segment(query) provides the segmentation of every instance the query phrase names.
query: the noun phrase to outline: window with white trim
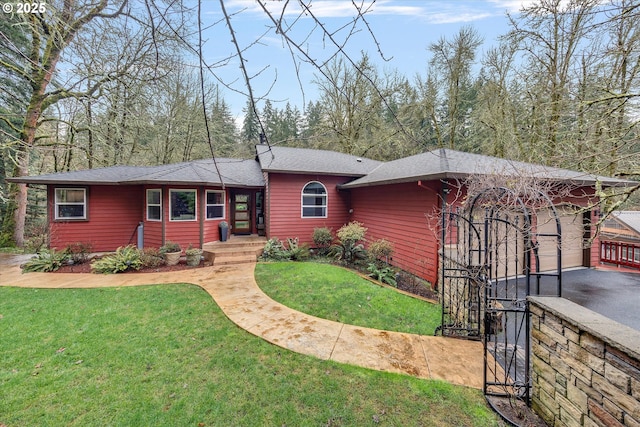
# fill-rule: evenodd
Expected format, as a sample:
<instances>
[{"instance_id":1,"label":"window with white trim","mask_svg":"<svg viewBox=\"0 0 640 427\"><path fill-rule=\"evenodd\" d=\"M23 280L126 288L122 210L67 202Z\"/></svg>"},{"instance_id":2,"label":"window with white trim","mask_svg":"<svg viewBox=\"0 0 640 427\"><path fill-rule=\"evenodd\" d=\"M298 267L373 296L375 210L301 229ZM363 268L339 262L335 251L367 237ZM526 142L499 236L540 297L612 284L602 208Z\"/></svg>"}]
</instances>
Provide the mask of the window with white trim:
<instances>
[{"instance_id":1,"label":"window with white trim","mask_svg":"<svg viewBox=\"0 0 640 427\"><path fill-rule=\"evenodd\" d=\"M327 191L325 186L319 182L314 181L306 184L302 191L302 218L327 218Z\"/></svg>"},{"instance_id":2,"label":"window with white trim","mask_svg":"<svg viewBox=\"0 0 640 427\"><path fill-rule=\"evenodd\" d=\"M86 188L55 188L55 219L67 220L70 219L87 219L87 209Z\"/></svg>"},{"instance_id":3,"label":"window with white trim","mask_svg":"<svg viewBox=\"0 0 640 427\"><path fill-rule=\"evenodd\" d=\"M206 190L206 219L221 219L225 218L225 195L224 191L220 191Z\"/></svg>"},{"instance_id":4,"label":"window with white trim","mask_svg":"<svg viewBox=\"0 0 640 427\"><path fill-rule=\"evenodd\" d=\"M162 218L162 193L161 189L147 189L146 197L147 207L147 221L160 221Z\"/></svg>"},{"instance_id":5,"label":"window with white trim","mask_svg":"<svg viewBox=\"0 0 640 427\"><path fill-rule=\"evenodd\" d=\"M197 194L196 190L169 190L170 198L170 221L192 221L196 220L197 204Z\"/></svg>"}]
</instances>

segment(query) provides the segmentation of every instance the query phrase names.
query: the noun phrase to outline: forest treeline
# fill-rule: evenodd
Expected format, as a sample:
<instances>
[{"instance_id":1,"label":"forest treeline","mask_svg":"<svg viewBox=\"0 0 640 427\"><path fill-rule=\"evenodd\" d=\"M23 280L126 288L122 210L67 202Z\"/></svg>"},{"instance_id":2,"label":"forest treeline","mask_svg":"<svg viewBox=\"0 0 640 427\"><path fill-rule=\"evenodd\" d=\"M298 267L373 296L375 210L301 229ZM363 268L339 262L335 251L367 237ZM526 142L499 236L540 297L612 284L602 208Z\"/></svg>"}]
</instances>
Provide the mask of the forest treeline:
<instances>
[{"instance_id":1,"label":"forest treeline","mask_svg":"<svg viewBox=\"0 0 640 427\"><path fill-rule=\"evenodd\" d=\"M407 77L402 70L380 70L367 52L354 59L340 55L318 68L312 84L318 96L303 106L249 97L240 123L225 99L225 86L212 75L201 76L201 67L190 66L197 42L191 19L177 3L104 1L94 3L51 2L49 13L38 16L0 15L0 161L0 212L3 218L1 243L20 242L19 209L26 210L24 190L9 187L3 178L117 165L155 165L212 157L251 157L262 133L268 144L328 149L381 160L390 160L442 147L638 180L640 176L640 6L636 0L539 0L516 16L509 16L509 29L491 49L482 51L483 35L469 25L426 46L423 74ZM129 19L139 13L137 22Z\"/></svg>"}]
</instances>

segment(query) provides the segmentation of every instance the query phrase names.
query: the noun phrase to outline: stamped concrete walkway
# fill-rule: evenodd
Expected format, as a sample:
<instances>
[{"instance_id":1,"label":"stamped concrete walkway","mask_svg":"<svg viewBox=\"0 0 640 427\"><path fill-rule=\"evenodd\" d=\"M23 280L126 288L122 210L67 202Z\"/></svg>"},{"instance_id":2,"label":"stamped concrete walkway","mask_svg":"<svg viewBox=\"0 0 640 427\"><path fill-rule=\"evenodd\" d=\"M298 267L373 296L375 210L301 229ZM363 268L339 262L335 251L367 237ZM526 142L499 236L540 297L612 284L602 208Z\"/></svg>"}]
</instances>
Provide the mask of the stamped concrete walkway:
<instances>
[{"instance_id":1,"label":"stamped concrete walkway","mask_svg":"<svg viewBox=\"0 0 640 427\"><path fill-rule=\"evenodd\" d=\"M481 343L441 337L423 336L365 328L322 319L296 311L274 301L261 291L254 280L254 264L202 268L175 272L110 275L68 273L22 273L18 265L27 258L0 254L0 286L14 286L36 288L84 288L130 286L169 283L190 283L200 286L208 292L230 320L245 330L278 346L303 354L377 370L402 373L421 378L443 380L455 384L481 389L483 381L483 349Z\"/></svg>"}]
</instances>

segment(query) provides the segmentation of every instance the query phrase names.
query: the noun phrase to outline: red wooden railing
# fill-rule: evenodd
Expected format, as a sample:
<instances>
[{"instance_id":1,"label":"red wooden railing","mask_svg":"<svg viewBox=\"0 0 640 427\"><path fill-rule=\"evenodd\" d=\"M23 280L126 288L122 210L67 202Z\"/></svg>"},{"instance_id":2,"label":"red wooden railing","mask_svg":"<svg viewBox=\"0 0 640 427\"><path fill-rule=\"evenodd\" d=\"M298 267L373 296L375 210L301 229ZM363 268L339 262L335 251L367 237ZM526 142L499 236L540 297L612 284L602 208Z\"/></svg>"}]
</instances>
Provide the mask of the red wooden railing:
<instances>
[{"instance_id":1,"label":"red wooden railing","mask_svg":"<svg viewBox=\"0 0 640 427\"><path fill-rule=\"evenodd\" d=\"M608 241L601 241L600 248L600 262L609 263L627 267L640 269L640 245L637 245L628 243Z\"/></svg>"}]
</instances>

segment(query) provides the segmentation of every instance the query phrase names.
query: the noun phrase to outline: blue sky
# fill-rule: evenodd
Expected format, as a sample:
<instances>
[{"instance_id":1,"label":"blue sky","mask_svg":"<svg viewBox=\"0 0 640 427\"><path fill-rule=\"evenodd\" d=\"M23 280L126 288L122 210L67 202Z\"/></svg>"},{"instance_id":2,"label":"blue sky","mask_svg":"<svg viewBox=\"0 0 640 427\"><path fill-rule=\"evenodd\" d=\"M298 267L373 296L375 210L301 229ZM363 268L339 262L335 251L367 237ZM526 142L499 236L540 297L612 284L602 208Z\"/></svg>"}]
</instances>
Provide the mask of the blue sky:
<instances>
[{"instance_id":1,"label":"blue sky","mask_svg":"<svg viewBox=\"0 0 640 427\"><path fill-rule=\"evenodd\" d=\"M355 0L356 4L368 11L365 15L387 61L381 57L366 26L361 23L357 27L358 31L344 47L353 59L360 59L360 52L365 51L381 70L396 70L411 79L418 73L424 73L429 56L427 46L443 37L451 39L463 25L472 25L485 40L480 53L496 43L497 37L508 32L507 11L515 15L523 4L530 4L533 0L440 0ZM304 103L318 98L313 79L317 71L307 64L301 64L299 73L303 91L297 81L294 63L280 36L268 28L273 26L255 0L225 0L225 6L232 17L232 22L247 65L250 74L257 75L253 83L256 97L268 96L280 109L288 101L302 109ZM204 56L208 64L216 64L215 73L229 88L223 88L224 99L230 104L234 114L239 117L246 102L246 89L237 59L225 60L235 52L218 0L203 3L203 26L208 28L205 34ZM329 41L320 39L318 30L313 31L311 18L301 16L297 0L285 1L266 0L266 7L279 17L284 5L288 4L284 15L288 24L292 24L291 35L298 40L305 40L305 45L315 60L323 61L335 50ZM354 6L351 0L312 0L311 11L332 31L336 31L334 39L342 41L348 31L342 28L354 15ZM259 37L261 43L251 45Z\"/></svg>"}]
</instances>

